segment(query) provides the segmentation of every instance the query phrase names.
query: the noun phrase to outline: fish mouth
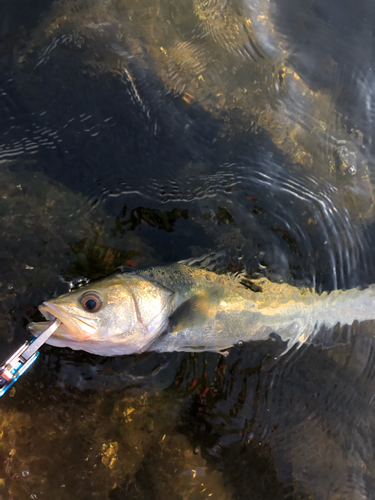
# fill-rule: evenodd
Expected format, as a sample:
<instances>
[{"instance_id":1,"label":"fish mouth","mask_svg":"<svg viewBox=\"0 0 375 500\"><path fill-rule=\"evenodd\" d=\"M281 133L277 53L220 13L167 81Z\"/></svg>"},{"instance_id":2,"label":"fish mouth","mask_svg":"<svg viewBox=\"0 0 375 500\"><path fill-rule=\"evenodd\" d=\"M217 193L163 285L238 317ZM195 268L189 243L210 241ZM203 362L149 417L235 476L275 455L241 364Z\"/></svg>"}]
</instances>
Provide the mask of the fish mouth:
<instances>
[{"instance_id":1,"label":"fish mouth","mask_svg":"<svg viewBox=\"0 0 375 500\"><path fill-rule=\"evenodd\" d=\"M97 331L97 319L91 319L68 312L64 312L60 307L50 302L43 302L39 307L40 311L49 323L47 325L56 318L63 322L53 335L56 338L74 338L83 341L93 336ZM29 325L29 330L33 333L39 332L38 323L33 323Z\"/></svg>"}]
</instances>

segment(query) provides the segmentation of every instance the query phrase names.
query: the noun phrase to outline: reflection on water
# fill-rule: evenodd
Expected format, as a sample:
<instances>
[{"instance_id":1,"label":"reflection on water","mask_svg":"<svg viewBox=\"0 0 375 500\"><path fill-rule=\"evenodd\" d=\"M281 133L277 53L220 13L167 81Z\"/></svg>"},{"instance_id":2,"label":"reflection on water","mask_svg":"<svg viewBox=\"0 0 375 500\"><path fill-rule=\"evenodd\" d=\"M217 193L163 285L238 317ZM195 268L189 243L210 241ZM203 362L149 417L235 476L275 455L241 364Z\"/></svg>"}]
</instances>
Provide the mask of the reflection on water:
<instances>
[{"instance_id":1,"label":"reflection on water","mask_svg":"<svg viewBox=\"0 0 375 500\"><path fill-rule=\"evenodd\" d=\"M40 317L35 307L48 297L67 291L78 282L110 274L117 266L167 263L221 249L241 255L249 275L325 290L363 286L375 281L373 261L374 168L372 142L373 100L371 2L362 0L353 6L338 1L301 3L290 0L221 0L74 2L38 1L31 10L16 0L13 8L1 8L0 47L0 145L1 277L0 314L2 355L5 359L26 337L25 324ZM372 323L319 332L314 343L279 357L286 347L277 340L234 347L226 358L212 353L159 355L154 353L110 359L45 346L36 365L0 404L1 440L0 497L12 499L75 498L199 498L284 498L371 498L375 492L373 455L374 355Z\"/></svg>"},{"instance_id":2,"label":"reflection on water","mask_svg":"<svg viewBox=\"0 0 375 500\"><path fill-rule=\"evenodd\" d=\"M259 130L265 130L278 149L285 153L290 161L304 165L305 169L322 178L334 177L341 187L341 198L349 198L355 206L350 208L357 217L366 218L372 214L373 198L368 160L361 130L356 126L355 117L348 118L339 103L342 84L339 63L331 58L332 71L338 72L335 85L320 87L308 84L298 72L293 60L296 50L286 36L278 32L274 19L278 12L276 3L261 1L248 2L196 1L179 2L178 6L169 1L129 3L124 0L109 4L65 2L63 9L58 5L41 25L27 50L37 52L34 69L51 64L59 47L68 45L78 48L78 53L90 71L100 70L111 73L127 84L130 97L146 113L161 104L161 96L168 94L181 98L185 103L202 107L222 125L224 134L242 133L246 137ZM348 208L348 202L341 199L340 204ZM91 115L84 115L82 121L90 120ZM160 103L147 102L149 96Z\"/></svg>"}]
</instances>

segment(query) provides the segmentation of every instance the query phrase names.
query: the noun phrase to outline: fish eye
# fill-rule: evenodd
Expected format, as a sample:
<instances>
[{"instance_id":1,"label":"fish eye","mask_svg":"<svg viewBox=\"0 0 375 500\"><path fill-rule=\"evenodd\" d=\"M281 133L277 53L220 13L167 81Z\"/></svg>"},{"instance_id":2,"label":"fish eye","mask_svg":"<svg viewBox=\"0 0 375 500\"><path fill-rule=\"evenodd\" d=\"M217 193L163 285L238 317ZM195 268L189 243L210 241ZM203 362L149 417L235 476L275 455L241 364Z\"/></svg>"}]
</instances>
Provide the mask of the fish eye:
<instances>
[{"instance_id":1,"label":"fish eye","mask_svg":"<svg viewBox=\"0 0 375 500\"><path fill-rule=\"evenodd\" d=\"M102 298L97 292L90 291L85 293L84 293L80 299L80 303L83 308L87 311L90 312L94 312L98 311L101 307L103 303L103 299Z\"/></svg>"}]
</instances>

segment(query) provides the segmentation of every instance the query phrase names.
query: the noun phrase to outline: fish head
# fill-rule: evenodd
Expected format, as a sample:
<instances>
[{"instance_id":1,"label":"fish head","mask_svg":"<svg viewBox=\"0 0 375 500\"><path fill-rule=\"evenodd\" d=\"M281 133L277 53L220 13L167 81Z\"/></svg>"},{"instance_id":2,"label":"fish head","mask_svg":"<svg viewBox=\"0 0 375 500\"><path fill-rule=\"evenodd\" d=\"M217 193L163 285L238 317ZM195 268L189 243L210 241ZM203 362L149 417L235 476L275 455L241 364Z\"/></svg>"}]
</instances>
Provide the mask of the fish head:
<instances>
[{"instance_id":1,"label":"fish head","mask_svg":"<svg viewBox=\"0 0 375 500\"><path fill-rule=\"evenodd\" d=\"M159 284L131 273L127 274L116 274L92 284L87 285L51 300L41 303L39 309L48 322L38 323L31 323L28 327L30 332L36 335L45 329L56 317L63 323L50 338L47 343L60 347L70 347L74 349L81 349L95 354L112 355L130 354L144 351L163 329L167 323L169 315L173 292Z\"/></svg>"}]
</instances>

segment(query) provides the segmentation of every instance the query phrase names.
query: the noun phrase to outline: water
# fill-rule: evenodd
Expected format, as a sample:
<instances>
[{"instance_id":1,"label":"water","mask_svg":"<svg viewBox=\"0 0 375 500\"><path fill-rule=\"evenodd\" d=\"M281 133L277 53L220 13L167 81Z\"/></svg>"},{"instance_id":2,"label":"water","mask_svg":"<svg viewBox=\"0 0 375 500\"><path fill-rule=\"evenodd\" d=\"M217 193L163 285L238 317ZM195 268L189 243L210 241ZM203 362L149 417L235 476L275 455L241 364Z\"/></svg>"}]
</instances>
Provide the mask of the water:
<instances>
[{"instance_id":1,"label":"water","mask_svg":"<svg viewBox=\"0 0 375 500\"><path fill-rule=\"evenodd\" d=\"M224 248L241 257L250 275L328 290L374 283L374 200L372 2L295 2L291 0L214 1L66 2L37 1L32 8L18 0L1 8L0 43L0 209L1 213L0 280L1 356L5 359L28 337L24 326L31 320L41 319L36 307L44 299L65 292L80 281L106 276L118 266L173 262ZM175 499L316 498L371 498L375 496L374 431L373 407L375 403L373 325L369 323L318 333L314 344L282 354L286 347L275 337L264 343L238 344L226 358L212 353L147 354L117 358L104 358L45 346L36 364L0 403L1 437L0 497L8 499L48 498Z\"/></svg>"}]
</instances>

